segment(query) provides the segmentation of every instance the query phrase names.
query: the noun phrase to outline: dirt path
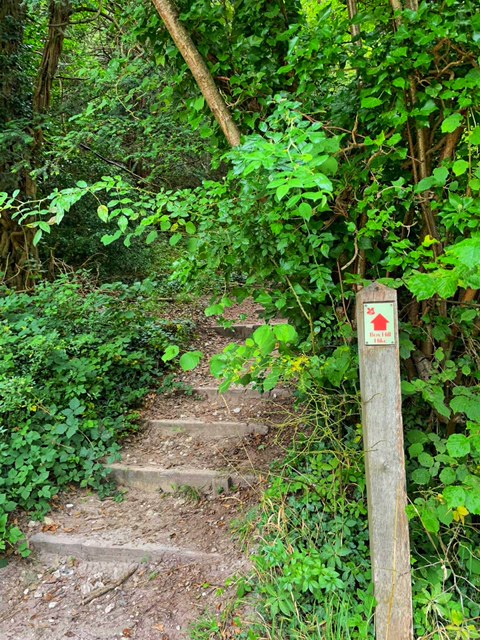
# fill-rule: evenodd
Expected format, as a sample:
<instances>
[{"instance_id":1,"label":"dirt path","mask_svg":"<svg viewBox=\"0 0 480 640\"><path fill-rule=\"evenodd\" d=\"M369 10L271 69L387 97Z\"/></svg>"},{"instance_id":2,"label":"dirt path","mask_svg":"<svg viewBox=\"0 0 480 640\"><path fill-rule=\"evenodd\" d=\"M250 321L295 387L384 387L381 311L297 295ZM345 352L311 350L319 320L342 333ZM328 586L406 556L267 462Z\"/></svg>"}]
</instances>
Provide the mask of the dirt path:
<instances>
[{"instance_id":1,"label":"dirt path","mask_svg":"<svg viewBox=\"0 0 480 640\"><path fill-rule=\"evenodd\" d=\"M135 638L139 640L188 640L190 624L208 610L221 617L235 589L235 577L249 571L249 557L232 538L231 525L257 503L271 462L283 453L276 437L276 427L291 410L291 401L284 393L261 399L238 390L220 397L211 389L216 382L209 378L207 358L198 370L179 377L199 391L191 396L179 394L149 398L142 431L126 443L121 462L113 472L125 486L124 501L102 500L92 493L77 490L62 496L56 508L43 523L30 522L27 526L34 552L28 560L14 560L0 572L0 639L5 640L59 640L65 638L88 640ZM217 353L232 339L219 336L210 320L200 319L196 344L209 354ZM239 311L247 314L244 322L257 322L256 308L247 304ZM233 630L224 637L236 636Z\"/></svg>"}]
</instances>

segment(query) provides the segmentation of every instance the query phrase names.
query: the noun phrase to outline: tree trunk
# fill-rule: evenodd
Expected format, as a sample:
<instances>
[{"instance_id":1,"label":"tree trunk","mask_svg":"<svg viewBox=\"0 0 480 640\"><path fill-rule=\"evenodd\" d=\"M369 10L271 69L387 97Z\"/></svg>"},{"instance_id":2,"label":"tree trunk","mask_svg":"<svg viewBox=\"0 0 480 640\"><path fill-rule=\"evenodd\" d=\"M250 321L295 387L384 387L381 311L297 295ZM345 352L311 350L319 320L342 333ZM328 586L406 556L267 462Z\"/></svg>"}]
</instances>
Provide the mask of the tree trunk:
<instances>
[{"instance_id":1,"label":"tree trunk","mask_svg":"<svg viewBox=\"0 0 480 640\"><path fill-rule=\"evenodd\" d=\"M356 0L347 0L347 8L350 21L352 21L356 16L358 12ZM360 26L351 22L350 26L350 30L351 34L353 40L356 40L360 34Z\"/></svg>"},{"instance_id":2,"label":"tree trunk","mask_svg":"<svg viewBox=\"0 0 480 640\"><path fill-rule=\"evenodd\" d=\"M70 0L51 0L49 8L49 29L47 38L44 46L41 64L37 76L37 81L33 100L34 112L38 114L43 114L48 112L51 104L51 96L53 83L58 67L63 48L65 33L69 23L72 12Z\"/></svg>"},{"instance_id":3,"label":"tree trunk","mask_svg":"<svg viewBox=\"0 0 480 640\"><path fill-rule=\"evenodd\" d=\"M1 145L0 156L0 190L10 192L17 190L24 195L27 185L27 175L24 170L12 171L15 164L28 163L28 146L25 142L25 133L18 121L31 116L31 110L29 104L29 91L24 70L25 62L25 51L23 43L25 17L25 9L22 0L0 0L0 118L5 129L9 131L8 142ZM18 289L26 288L31 279L30 265L35 258L35 250L31 252L33 233L31 229L21 227L12 217L11 211L0 211L0 281ZM18 157L18 148L26 149L24 157Z\"/></svg>"},{"instance_id":4,"label":"tree trunk","mask_svg":"<svg viewBox=\"0 0 480 640\"><path fill-rule=\"evenodd\" d=\"M48 32L43 49L42 60L38 71L33 100L33 116L36 121L34 129L34 141L31 152L30 164L33 171L38 165L38 156L44 141L42 122L42 117L46 115L50 109L52 100L52 92L53 84L63 49L65 35L72 13L71 0L50 0L49 9L49 19ZM30 179L27 183L26 197L34 200L37 196L37 183Z\"/></svg>"},{"instance_id":5,"label":"tree trunk","mask_svg":"<svg viewBox=\"0 0 480 640\"><path fill-rule=\"evenodd\" d=\"M193 75L207 103L230 145L234 147L240 145L240 132L232 116L215 83L209 70L187 31L180 22L176 11L169 0L152 0L166 27Z\"/></svg>"},{"instance_id":6,"label":"tree trunk","mask_svg":"<svg viewBox=\"0 0 480 640\"><path fill-rule=\"evenodd\" d=\"M0 67L7 72L0 74L0 114L5 123L12 128L20 139L26 135L19 125L15 129L15 121L25 118L37 118L48 112L51 104L52 86L62 51L66 28L72 12L70 0L50 1L49 10L49 29L44 48L33 97L31 107L27 106L29 102L22 62L25 13L23 0L0 0ZM38 270L38 251L33 245L34 229L19 225L10 211L1 211L0 222L0 271L3 282L17 289L31 288L34 281L33 276ZM38 153L43 143L42 122L36 122L33 128L33 142L29 145L22 141L26 156L20 159L12 144L12 150L2 150L0 157L0 190L10 191L19 190L19 200L34 199L36 195L36 184L27 168L17 172L12 171L13 166L23 160L24 166L32 169L36 166Z\"/></svg>"}]
</instances>

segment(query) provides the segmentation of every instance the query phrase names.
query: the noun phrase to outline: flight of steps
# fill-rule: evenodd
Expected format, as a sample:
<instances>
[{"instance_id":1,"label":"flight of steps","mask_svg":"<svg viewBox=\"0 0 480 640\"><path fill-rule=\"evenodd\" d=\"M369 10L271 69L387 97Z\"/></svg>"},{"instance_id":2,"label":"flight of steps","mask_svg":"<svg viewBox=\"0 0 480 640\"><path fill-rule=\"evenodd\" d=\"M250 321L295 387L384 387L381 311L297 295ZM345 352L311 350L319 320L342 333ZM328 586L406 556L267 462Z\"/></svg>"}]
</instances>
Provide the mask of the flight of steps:
<instances>
[{"instance_id":1,"label":"flight of steps","mask_svg":"<svg viewBox=\"0 0 480 640\"><path fill-rule=\"evenodd\" d=\"M193 418L150 419L145 421L144 433L136 436L132 447L126 446L122 461L106 465L117 484L126 491L123 503L128 506L131 494L137 501L143 498L146 503L157 503L162 509L170 507L180 495L193 496L194 500L206 499L210 502L239 488L254 487L258 480L257 474L268 469L256 469L252 464L252 454L268 433L267 425L254 421L235 421L202 419L201 413ZM64 556L73 556L87 560L131 561L170 558L186 561L219 559L218 553L209 554L208 550L173 546L162 541L162 534L158 531L158 542L144 542L141 537L127 541L118 531L105 529L97 535L78 527L80 535L44 531L33 534L29 541L32 548L39 552ZM258 393L251 391L232 390L220 396L214 387L194 389L194 395L210 403L226 403L236 407L245 399L258 401ZM71 522L78 523L86 513L85 497L79 505L51 515L60 530L70 529ZM100 514L106 507L96 496L89 496L88 518L97 509ZM172 446L174 453L163 459L155 452L159 449L168 452ZM205 453L214 460L204 463ZM142 443L141 451L137 451L136 443ZM237 463L229 464L234 454ZM119 510L120 504L109 501ZM244 452L246 457L238 462ZM144 519L148 519L148 514L142 514ZM112 542L119 537L120 543Z\"/></svg>"},{"instance_id":2,"label":"flight of steps","mask_svg":"<svg viewBox=\"0 0 480 640\"><path fill-rule=\"evenodd\" d=\"M69 585L69 562L80 563L76 572L85 576L108 564L112 576L132 567L141 569L113 592L113 602L134 602L139 611L128 635L111 635L108 619L116 613L95 600L88 604L90 623L95 629L77 633L69 621L76 618L66 606L38 616L38 605L44 599L34 601L32 593L23 596L25 610L31 607L34 622L19 635L4 636L16 640L74 637L99 640L128 637L148 639L188 640L188 624L201 615L203 607L216 606L215 593L204 585L213 585L224 588L229 578L249 571L249 559L232 540L229 523L257 501L260 494L258 484L266 478L269 465L275 455L268 427L263 418L269 415L269 408L252 416L252 407L274 406L289 396L285 390L262 397L251 389L233 389L220 396L213 381L196 388L192 397L175 399L176 409L167 417L155 415L146 418L143 431L125 445L121 461L109 465L112 476L125 492L123 501L100 500L96 494L85 491L70 493L44 523L31 524L29 541L41 576L60 573L57 582L65 601L77 598L80 612L85 600L75 579ZM163 613L157 625L147 621L140 605L143 599L145 607L150 598L157 602ZM236 338L248 336L259 325L236 325L232 332ZM144 584L138 576L144 576L145 572L160 576L156 591L151 589L158 583ZM222 333L226 344L231 340L232 330ZM119 629L127 622L117 616L115 623ZM149 631L154 628L164 630L163 635Z\"/></svg>"}]
</instances>

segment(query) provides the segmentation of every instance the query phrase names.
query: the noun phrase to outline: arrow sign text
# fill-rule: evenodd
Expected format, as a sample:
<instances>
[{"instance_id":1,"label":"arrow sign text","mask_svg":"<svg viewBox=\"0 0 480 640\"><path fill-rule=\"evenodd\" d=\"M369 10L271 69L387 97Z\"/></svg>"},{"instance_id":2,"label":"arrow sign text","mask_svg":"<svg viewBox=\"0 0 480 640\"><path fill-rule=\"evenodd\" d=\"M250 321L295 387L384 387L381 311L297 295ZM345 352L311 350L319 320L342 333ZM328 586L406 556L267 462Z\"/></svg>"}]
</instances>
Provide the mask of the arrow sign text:
<instances>
[{"instance_id":1,"label":"arrow sign text","mask_svg":"<svg viewBox=\"0 0 480 640\"><path fill-rule=\"evenodd\" d=\"M365 302L364 308L365 345L372 346L391 345L395 345L395 323L394 306L393 302Z\"/></svg>"}]
</instances>

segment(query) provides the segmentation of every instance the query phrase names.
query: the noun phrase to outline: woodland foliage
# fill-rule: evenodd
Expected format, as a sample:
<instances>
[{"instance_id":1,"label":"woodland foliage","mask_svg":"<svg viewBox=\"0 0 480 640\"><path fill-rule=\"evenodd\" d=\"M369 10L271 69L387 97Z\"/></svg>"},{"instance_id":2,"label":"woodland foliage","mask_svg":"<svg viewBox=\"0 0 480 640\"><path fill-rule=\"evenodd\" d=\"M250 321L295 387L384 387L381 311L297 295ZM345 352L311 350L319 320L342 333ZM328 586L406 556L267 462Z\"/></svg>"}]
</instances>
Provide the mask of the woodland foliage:
<instances>
[{"instance_id":1,"label":"woodland foliage","mask_svg":"<svg viewBox=\"0 0 480 640\"><path fill-rule=\"evenodd\" d=\"M213 361L212 371L227 381L252 382L267 391L283 379L294 380L314 408L325 394L336 402L357 397L354 304L356 290L375 279L399 290L402 368L415 583L416 631L419 637L475 638L480 584L479 481L480 435L479 360L480 214L480 20L475 0L332 2L246 0L227 2L177 2L178 18L201 55L241 135L241 144L230 149L152 2L128 5L128 10L70 4L67 37L58 51L65 80L52 84L48 107L27 107L29 92L38 98L42 75L29 55L30 26L20 5L10 0L12 18L23 26L0 53L17 64L24 100L2 102L7 124L2 135L10 155L2 159L2 175L14 176L14 184L3 182L2 213L5 280L16 285L14 273L22 273L21 286L33 278L22 258L40 260L46 238L61 235L73 219L105 224L102 240L107 250L120 251L118 240L156 247L161 239L180 251L174 278L186 285L206 276L227 280L231 293L215 300L206 313L220 316L236 297L251 295L266 308L267 317L281 315L290 321L289 329L264 328L243 345L232 345ZM282 633L312 633L319 628L318 608L328 592L332 610L338 610L343 592L335 580L351 585L346 565L318 558L328 570L303 583L310 547L297 535L294 555L284 558L292 533L286 526L283 541L269 556L263 595L277 579L290 586L299 620L292 621L291 604L265 608ZM271 491L270 502L291 507L293 520L307 508L318 518L319 504L293 479ZM368 586L358 583L356 622L345 626L352 638L367 637ZM326 447L343 438L353 461L358 414L349 408L340 433L327 431ZM306 475L334 476L339 490L345 485L337 463L327 455L326 467L299 456ZM325 427L332 412L325 410L313 420ZM32 135L32 119L41 124L42 134ZM300 517L293 531L304 531L306 525ZM360 486L359 476L351 470L352 485ZM11 81L3 77L4 96Z\"/></svg>"}]
</instances>

